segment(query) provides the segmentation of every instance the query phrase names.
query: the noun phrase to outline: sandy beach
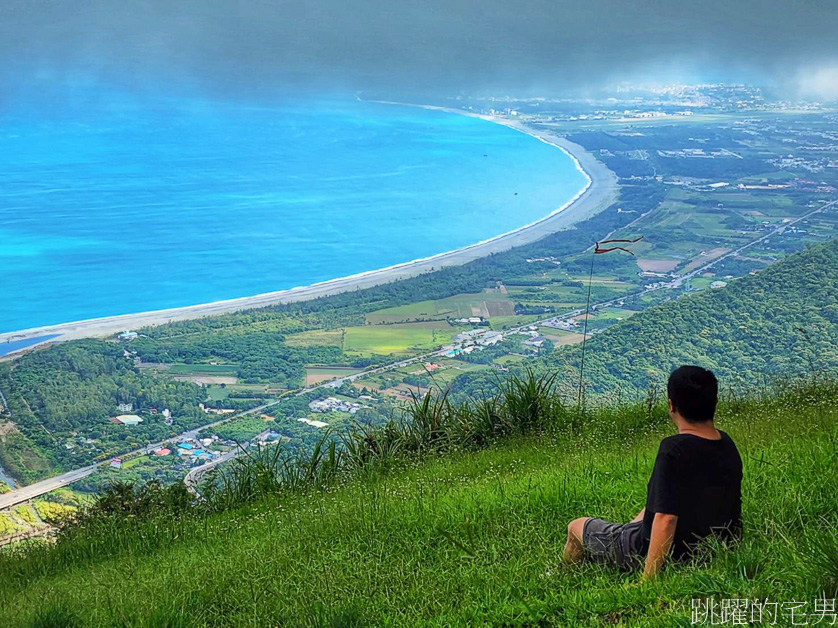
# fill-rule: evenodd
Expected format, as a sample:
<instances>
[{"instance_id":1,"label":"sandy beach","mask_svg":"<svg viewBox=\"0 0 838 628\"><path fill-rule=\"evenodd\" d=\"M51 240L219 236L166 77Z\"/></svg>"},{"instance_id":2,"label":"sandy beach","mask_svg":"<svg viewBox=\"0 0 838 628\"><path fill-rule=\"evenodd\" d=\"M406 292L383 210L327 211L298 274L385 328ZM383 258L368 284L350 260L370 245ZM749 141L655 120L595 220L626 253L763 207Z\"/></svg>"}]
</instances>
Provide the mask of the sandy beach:
<instances>
[{"instance_id":1,"label":"sandy beach","mask_svg":"<svg viewBox=\"0 0 838 628\"><path fill-rule=\"evenodd\" d=\"M197 305L85 320L4 333L0 333L0 343L52 336L48 341L54 342L89 337L104 337L126 330L134 330L145 327L285 303L297 302L339 293L358 290L412 277L446 267L461 265L479 258L533 242L582 220L605 208L616 200L618 187L616 177L611 171L580 146L543 130L531 128L517 121L474 114L454 109L422 105L408 105L476 117L510 127L566 152L574 161L577 167L586 177L589 183L575 197L540 220L484 241L456 250L380 269L309 285L251 296ZM382 103L386 104L408 106L404 103Z\"/></svg>"}]
</instances>

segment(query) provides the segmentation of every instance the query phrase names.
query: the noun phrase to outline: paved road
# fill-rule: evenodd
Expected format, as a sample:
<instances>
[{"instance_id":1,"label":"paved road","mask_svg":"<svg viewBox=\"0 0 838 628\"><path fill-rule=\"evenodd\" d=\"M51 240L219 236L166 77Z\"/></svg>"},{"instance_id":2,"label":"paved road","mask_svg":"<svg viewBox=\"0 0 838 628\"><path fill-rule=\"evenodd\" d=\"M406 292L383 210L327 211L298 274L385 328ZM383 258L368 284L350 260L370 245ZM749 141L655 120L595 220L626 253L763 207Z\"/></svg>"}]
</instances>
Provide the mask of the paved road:
<instances>
[{"instance_id":1,"label":"paved road","mask_svg":"<svg viewBox=\"0 0 838 628\"><path fill-rule=\"evenodd\" d=\"M239 455L244 451L241 447L237 447L232 450L223 454L216 459L194 468L190 470L184 478L184 483L188 491L196 497L200 496L196 489L202 475L222 463L233 459Z\"/></svg>"},{"instance_id":2,"label":"paved road","mask_svg":"<svg viewBox=\"0 0 838 628\"><path fill-rule=\"evenodd\" d=\"M4 509L32 499L53 490L57 489L84 478L90 475L96 471L97 465L94 464L80 469L74 470L69 472L40 482L16 489L7 493L0 495L0 509Z\"/></svg>"},{"instance_id":3,"label":"paved road","mask_svg":"<svg viewBox=\"0 0 838 628\"><path fill-rule=\"evenodd\" d=\"M671 287L676 287L685 281L707 270L725 259L738 255L743 251L773 236L780 234L789 227L816 214L833 207L838 203L838 201L832 201L801 216L786 223L780 225L771 231L754 240L723 255L694 270L671 283Z\"/></svg>"}]
</instances>

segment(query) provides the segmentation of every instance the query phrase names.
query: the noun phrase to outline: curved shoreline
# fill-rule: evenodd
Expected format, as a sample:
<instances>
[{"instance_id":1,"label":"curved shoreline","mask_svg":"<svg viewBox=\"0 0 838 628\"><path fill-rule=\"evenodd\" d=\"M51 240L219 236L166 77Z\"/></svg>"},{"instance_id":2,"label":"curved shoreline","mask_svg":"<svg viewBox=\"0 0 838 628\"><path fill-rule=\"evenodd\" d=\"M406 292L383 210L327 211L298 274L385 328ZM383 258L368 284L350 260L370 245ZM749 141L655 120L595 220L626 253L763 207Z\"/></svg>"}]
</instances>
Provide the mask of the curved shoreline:
<instances>
[{"instance_id":1,"label":"curved shoreline","mask_svg":"<svg viewBox=\"0 0 838 628\"><path fill-rule=\"evenodd\" d=\"M88 337L108 336L121 331L275 305L303 301L368 288L467 263L476 259L534 242L602 210L615 200L617 188L616 176L582 147L550 133L528 127L519 122L436 106L377 101L381 104L418 107L474 117L506 126L562 150L572 159L576 168L587 178L587 184L568 201L543 218L503 234L454 250L382 268L299 287L202 304L97 318L0 333L0 343L33 339L48 335L53 337L10 353L0 359L9 358L47 342L56 342Z\"/></svg>"}]
</instances>

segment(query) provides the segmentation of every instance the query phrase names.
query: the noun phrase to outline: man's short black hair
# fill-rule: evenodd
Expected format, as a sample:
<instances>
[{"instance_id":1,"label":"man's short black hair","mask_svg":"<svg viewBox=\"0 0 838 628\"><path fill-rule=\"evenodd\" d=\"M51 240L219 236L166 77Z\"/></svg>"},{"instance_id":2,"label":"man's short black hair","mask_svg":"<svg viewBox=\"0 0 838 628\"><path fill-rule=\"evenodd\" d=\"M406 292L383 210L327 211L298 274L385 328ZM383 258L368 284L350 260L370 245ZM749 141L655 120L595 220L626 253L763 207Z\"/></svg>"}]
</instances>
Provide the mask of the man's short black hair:
<instances>
[{"instance_id":1,"label":"man's short black hair","mask_svg":"<svg viewBox=\"0 0 838 628\"><path fill-rule=\"evenodd\" d=\"M669 378L667 388L668 396L677 412L687 421L695 423L710 421L714 417L718 396L718 380L710 370L697 366L686 365L678 368L672 372Z\"/></svg>"}]
</instances>

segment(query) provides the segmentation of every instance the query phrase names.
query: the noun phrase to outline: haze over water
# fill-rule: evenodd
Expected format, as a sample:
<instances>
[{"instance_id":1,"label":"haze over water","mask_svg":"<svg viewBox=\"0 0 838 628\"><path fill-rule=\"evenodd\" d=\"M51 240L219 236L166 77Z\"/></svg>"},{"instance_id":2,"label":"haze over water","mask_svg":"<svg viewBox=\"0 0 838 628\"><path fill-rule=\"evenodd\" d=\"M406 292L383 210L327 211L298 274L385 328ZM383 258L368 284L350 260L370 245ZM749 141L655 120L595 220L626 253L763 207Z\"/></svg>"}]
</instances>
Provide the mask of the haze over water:
<instances>
[{"instance_id":1,"label":"haze over water","mask_svg":"<svg viewBox=\"0 0 838 628\"><path fill-rule=\"evenodd\" d=\"M449 113L344 100L287 103L269 108L186 100L136 101L111 95L95 106L58 114L7 112L0 120L0 332L70 321L209 302L305 285L446 252L507 232L542 218L574 196L587 182L566 154L529 136L490 122Z\"/></svg>"}]
</instances>

